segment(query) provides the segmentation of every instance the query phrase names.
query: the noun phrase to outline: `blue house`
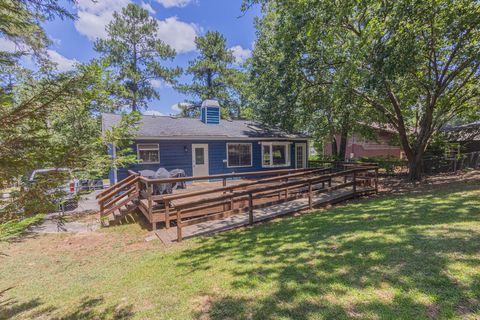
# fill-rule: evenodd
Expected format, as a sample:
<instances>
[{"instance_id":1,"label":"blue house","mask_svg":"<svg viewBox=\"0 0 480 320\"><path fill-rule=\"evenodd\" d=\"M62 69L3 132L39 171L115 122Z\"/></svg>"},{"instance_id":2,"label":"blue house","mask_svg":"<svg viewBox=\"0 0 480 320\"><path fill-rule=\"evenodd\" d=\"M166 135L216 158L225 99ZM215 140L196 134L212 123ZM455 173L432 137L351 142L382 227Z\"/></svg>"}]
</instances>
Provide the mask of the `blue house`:
<instances>
[{"instance_id":1,"label":"blue house","mask_svg":"<svg viewBox=\"0 0 480 320\"><path fill-rule=\"evenodd\" d=\"M262 171L271 169L290 168L303 168L307 167L308 149L308 136L303 134L290 134L284 131L272 128L268 128L258 123L244 120L226 120L220 118L220 107L217 101L207 100L202 103L200 119L165 116L144 115L132 147L140 162L127 168L112 170L110 176L111 183L124 179L127 175L128 168L135 171L150 169L156 171L160 166L169 170L178 169L183 169L187 176L199 176L238 172ZM118 123L121 119L121 115L113 114L102 114L102 128L107 129Z\"/></svg>"}]
</instances>

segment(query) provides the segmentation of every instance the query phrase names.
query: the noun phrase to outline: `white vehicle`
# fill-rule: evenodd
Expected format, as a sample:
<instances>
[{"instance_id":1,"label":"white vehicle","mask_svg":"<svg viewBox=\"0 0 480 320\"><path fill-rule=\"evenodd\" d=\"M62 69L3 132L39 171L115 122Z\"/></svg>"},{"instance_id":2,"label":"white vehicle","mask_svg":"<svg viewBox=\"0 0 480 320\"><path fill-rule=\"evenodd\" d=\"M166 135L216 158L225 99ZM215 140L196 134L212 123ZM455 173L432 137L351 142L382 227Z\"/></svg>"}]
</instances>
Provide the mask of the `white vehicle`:
<instances>
[{"instance_id":1,"label":"white vehicle","mask_svg":"<svg viewBox=\"0 0 480 320\"><path fill-rule=\"evenodd\" d=\"M65 183L49 191L49 193L59 192L62 196L58 199L62 212L66 204L73 205L77 205L77 196L80 190L80 186L79 181L75 178L70 170L66 168L48 168L44 169L38 169L33 171L30 176L28 180L28 184L30 185L41 179L47 179L51 176L60 174Z\"/></svg>"}]
</instances>

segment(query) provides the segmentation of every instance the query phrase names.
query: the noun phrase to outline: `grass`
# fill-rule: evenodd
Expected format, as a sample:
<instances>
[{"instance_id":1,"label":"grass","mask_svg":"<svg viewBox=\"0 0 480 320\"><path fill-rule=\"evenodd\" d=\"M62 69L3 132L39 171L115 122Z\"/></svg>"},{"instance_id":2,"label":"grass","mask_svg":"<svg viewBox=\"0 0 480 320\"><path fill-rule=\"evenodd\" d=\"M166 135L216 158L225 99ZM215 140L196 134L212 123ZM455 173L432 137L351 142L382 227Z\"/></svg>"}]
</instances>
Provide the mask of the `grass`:
<instances>
[{"instance_id":1,"label":"grass","mask_svg":"<svg viewBox=\"0 0 480 320\"><path fill-rule=\"evenodd\" d=\"M125 319L351 319L479 319L480 312L480 184L460 184L442 189L413 194L371 199L282 220L221 234L214 237L193 239L166 249L158 242L143 243L145 232L137 224L106 229L92 234L39 236L0 246L4 256L0 258L0 318Z\"/></svg>"}]
</instances>

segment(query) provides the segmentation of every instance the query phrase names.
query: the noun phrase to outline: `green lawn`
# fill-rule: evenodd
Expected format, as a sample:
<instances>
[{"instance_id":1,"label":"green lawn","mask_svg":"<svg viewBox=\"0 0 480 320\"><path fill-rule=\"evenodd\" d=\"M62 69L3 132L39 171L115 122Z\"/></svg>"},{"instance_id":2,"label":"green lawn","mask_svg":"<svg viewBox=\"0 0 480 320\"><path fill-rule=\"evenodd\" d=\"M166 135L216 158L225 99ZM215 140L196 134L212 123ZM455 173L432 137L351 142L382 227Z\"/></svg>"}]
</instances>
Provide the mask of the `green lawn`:
<instances>
[{"instance_id":1,"label":"green lawn","mask_svg":"<svg viewBox=\"0 0 480 320\"><path fill-rule=\"evenodd\" d=\"M480 184L460 184L435 191L367 200L226 233L212 237L190 240L166 249L157 241L144 243L141 238L147 233L136 224L106 229L90 235L53 235L24 239L20 242L0 246L0 290L6 290L0 298L0 318L43 318L88 319L92 318L177 319L440 319L480 319Z\"/></svg>"}]
</instances>

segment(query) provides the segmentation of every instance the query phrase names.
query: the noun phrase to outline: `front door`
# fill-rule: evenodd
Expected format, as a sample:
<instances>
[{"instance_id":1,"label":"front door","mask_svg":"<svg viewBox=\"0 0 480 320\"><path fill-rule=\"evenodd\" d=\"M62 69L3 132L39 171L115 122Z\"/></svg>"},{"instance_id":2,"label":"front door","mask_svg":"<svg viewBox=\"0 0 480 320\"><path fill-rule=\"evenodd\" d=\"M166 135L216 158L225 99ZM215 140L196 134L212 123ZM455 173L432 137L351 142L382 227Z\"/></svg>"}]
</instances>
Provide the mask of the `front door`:
<instances>
[{"instance_id":1,"label":"front door","mask_svg":"<svg viewBox=\"0 0 480 320\"><path fill-rule=\"evenodd\" d=\"M306 168L307 164L306 148L306 144L305 143L301 143L299 144L295 144L295 167L298 168Z\"/></svg>"},{"instance_id":2,"label":"front door","mask_svg":"<svg viewBox=\"0 0 480 320\"><path fill-rule=\"evenodd\" d=\"M192 144L192 166L193 176L205 176L209 175L208 156L208 144Z\"/></svg>"}]
</instances>

